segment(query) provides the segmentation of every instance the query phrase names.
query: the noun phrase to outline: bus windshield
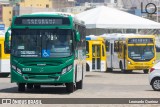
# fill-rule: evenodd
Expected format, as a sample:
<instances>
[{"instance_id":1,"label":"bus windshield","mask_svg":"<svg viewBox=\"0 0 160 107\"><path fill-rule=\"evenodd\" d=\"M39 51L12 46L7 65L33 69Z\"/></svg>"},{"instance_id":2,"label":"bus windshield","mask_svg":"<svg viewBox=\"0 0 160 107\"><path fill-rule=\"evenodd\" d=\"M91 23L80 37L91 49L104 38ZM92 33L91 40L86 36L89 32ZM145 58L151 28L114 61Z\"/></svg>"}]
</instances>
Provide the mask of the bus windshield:
<instances>
[{"instance_id":1,"label":"bus windshield","mask_svg":"<svg viewBox=\"0 0 160 107\"><path fill-rule=\"evenodd\" d=\"M13 42L12 43L12 55L19 57L67 57L72 55L72 30L60 29L43 30L39 29L38 30L36 29L16 29L12 30L12 41L15 41Z\"/></svg>"},{"instance_id":2,"label":"bus windshield","mask_svg":"<svg viewBox=\"0 0 160 107\"><path fill-rule=\"evenodd\" d=\"M147 61L151 60L154 56L154 46L128 46L128 57L135 61L141 61L143 60Z\"/></svg>"}]
</instances>

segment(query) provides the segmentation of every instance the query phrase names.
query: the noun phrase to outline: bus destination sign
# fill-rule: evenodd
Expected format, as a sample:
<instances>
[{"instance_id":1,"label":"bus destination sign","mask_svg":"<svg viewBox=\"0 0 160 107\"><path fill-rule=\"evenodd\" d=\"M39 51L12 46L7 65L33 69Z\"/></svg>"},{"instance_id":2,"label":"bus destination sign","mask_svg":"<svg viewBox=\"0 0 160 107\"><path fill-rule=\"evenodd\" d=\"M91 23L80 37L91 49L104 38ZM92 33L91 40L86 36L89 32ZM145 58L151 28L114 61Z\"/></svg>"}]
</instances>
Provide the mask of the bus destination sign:
<instances>
[{"instance_id":1,"label":"bus destination sign","mask_svg":"<svg viewBox=\"0 0 160 107\"><path fill-rule=\"evenodd\" d=\"M13 24L18 25L69 25L70 23L68 18L55 18L49 17L51 18L45 17L38 18L36 17L23 17L19 18L16 18L15 23Z\"/></svg>"},{"instance_id":2,"label":"bus destination sign","mask_svg":"<svg viewBox=\"0 0 160 107\"><path fill-rule=\"evenodd\" d=\"M128 44L135 44L136 43L141 44L142 42L142 44L146 43L144 44L149 43L153 43L153 39L151 38L130 38L132 39L128 39Z\"/></svg>"}]
</instances>

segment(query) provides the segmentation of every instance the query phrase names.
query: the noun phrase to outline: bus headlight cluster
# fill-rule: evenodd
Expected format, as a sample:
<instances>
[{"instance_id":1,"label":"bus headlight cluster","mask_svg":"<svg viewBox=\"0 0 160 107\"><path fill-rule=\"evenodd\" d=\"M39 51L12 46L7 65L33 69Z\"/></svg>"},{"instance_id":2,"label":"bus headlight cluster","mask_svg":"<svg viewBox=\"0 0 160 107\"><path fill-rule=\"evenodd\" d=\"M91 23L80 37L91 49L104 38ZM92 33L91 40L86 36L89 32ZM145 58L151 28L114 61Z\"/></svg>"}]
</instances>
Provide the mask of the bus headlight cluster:
<instances>
[{"instance_id":1,"label":"bus headlight cluster","mask_svg":"<svg viewBox=\"0 0 160 107\"><path fill-rule=\"evenodd\" d=\"M12 65L12 68L20 74L22 74L22 73L21 69L17 68L16 66Z\"/></svg>"},{"instance_id":2,"label":"bus headlight cluster","mask_svg":"<svg viewBox=\"0 0 160 107\"><path fill-rule=\"evenodd\" d=\"M89 58L89 55L86 55L86 58Z\"/></svg>"},{"instance_id":3,"label":"bus headlight cluster","mask_svg":"<svg viewBox=\"0 0 160 107\"><path fill-rule=\"evenodd\" d=\"M131 64L130 60L129 62L128 60L128 64Z\"/></svg>"},{"instance_id":4,"label":"bus headlight cluster","mask_svg":"<svg viewBox=\"0 0 160 107\"><path fill-rule=\"evenodd\" d=\"M154 64L156 62L154 61L151 63Z\"/></svg>"},{"instance_id":5,"label":"bus headlight cluster","mask_svg":"<svg viewBox=\"0 0 160 107\"><path fill-rule=\"evenodd\" d=\"M62 75L71 70L73 66L74 65L70 65L64 68L63 69L61 73Z\"/></svg>"}]
</instances>

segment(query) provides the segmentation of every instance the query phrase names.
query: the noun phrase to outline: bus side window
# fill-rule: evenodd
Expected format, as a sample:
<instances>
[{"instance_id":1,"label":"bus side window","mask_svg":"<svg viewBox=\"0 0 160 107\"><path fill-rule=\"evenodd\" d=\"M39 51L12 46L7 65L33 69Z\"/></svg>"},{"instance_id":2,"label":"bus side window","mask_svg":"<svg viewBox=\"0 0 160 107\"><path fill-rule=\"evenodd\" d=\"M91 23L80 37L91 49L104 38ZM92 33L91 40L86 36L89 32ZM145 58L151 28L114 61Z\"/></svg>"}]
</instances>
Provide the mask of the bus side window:
<instances>
[{"instance_id":1,"label":"bus side window","mask_svg":"<svg viewBox=\"0 0 160 107\"><path fill-rule=\"evenodd\" d=\"M118 52L118 42L116 41L114 41L114 52Z\"/></svg>"},{"instance_id":2,"label":"bus side window","mask_svg":"<svg viewBox=\"0 0 160 107\"><path fill-rule=\"evenodd\" d=\"M119 51L121 54L122 50L122 43L119 43Z\"/></svg>"},{"instance_id":3,"label":"bus side window","mask_svg":"<svg viewBox=\"0 0 160 107\"><path fill-rule=\"evenodd\" d=\"M117 52L120 52L120 48L119 41L118 42L118 47L117 45L118 49Z\"/></svg>"},{"instance_id":4,"label":"bus side window","mask_svg":"<svg viewBox=\"0 0 160 107\"><path fill-rule=\"evenodd\" d=\"M110 44L111 43L106 40L105 44L106 46L106 51L109 52Z\"/></svg>"},{"instance_id":5,"label":"bus side window","mask_svg":"<svg viewBox=\"0 0 160 107\"><path fill-rule=\"evenodd\" d=\"M86 41L86 54L89 54L89 43L90 42Z\"/></svg>"}]
</instances>

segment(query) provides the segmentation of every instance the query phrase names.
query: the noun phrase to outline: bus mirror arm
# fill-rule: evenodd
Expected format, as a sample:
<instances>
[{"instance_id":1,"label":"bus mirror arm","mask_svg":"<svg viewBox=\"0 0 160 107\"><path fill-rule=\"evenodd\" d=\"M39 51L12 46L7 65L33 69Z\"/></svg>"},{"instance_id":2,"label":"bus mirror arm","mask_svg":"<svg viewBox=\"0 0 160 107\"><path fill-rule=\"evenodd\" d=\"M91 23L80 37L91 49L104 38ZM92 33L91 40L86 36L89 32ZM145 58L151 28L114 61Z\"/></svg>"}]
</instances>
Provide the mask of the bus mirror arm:
<instances>
[{"instance_id":1,"label":"bus mirror arm","mask_svg":"<svg viewBox=\"0 0 160 107\"><path fill-rule=\"evenodd\" d=\"M10 54L11 53L10 44L10 38L9 40L10 36L9 30L11 29L10 26L5 34L5 39L4 44L5 50L4 50L6 54Z\"/></svg>"}]
</instances>

